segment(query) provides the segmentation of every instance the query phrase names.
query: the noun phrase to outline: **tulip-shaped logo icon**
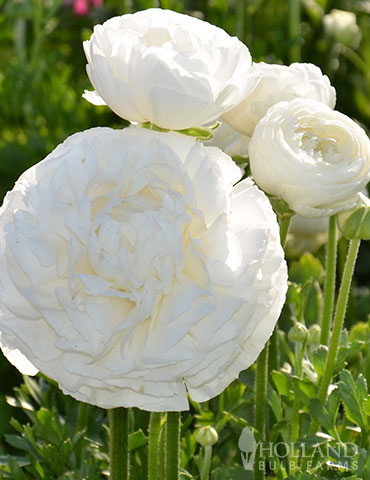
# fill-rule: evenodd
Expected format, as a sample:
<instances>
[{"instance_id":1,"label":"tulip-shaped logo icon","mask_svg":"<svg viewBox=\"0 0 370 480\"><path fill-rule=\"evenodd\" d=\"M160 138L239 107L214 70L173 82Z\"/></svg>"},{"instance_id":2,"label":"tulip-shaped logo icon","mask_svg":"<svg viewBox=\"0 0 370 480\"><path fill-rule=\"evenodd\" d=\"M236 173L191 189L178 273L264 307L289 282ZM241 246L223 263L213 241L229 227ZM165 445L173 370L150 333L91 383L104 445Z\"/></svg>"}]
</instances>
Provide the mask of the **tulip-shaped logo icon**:
<instances>
[{"instance_id":1,"label":"tulip-shaped logo icon","mask_svg":"<svg viewBox=\"0 0 370 480\"><path fill-rule=\"evenodd\" d=\"M255 455L260 442L256 443L254 436L253 431L246 426L242 431L241 435L238 442L239 449L241 450L241 454L243 465L245 470L253 470L254 466Z\"/></svg>"}]
</instances>

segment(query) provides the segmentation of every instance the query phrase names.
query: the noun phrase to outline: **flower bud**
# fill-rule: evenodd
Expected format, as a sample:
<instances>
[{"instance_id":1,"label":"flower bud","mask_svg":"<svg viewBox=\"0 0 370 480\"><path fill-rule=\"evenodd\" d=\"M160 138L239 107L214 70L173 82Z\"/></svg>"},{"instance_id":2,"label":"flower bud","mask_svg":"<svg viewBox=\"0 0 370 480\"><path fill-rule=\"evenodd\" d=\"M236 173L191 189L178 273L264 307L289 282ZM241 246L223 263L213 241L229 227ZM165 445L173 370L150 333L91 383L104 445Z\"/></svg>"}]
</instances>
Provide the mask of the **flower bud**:
<instances>
[{"instance_id":1,"label":"flower bud","mask_svg":"<svg viewBox=\"0 0 370 480\"><path fill-rule=\"evenodd\" d=\"M212 427L210 426L207 426L203 427L198 431L196 439L198 443L199 443L204 447L209 446L213 446L218 440L218 434L216 430Z\"/></svg>"},{"instance_id":2,"label":"flower bud","mask_svg":"<svg viewBox=\"0 0 370 480\"><path fill-rule=\"evenodd\" d=\"M298 321L291 329L288 334L288 339L292 342L296 343L300 342L304 342L307 338L308 334L308 331L305 325L299 322Z\"/></svg>"},{"instance_id":3,"label":"flower bud","mask_svg":"<svg viewBox=\"0 0 370 480\"><path fill-rule=\"evenodd\" d=\"M355 208L345 211L339 213L337 217L337 223L340 230L347 239L359 238L365 240L370 240L370 199L360 192L358 195L358 202Z\"/></svg>"},{"instance_id":4,"label":"flower bud","mask_svg":"<svg viewBox=\"0 0 370 480\"><path fill-rule=\"evenodd\" d=\"M358 46L361 39L361 31L356 21L356 15L352 12L334 9L323 17L323 21L324 31L337 42L356 48Z\"/></svg>"},{"instance_id":5,"label":"flower bud","mask_svg":"<svg viewBox=\"0 0 370 480\"><path fill-rule=\"evenodd\" d=\"M312 324L308 330L308 340L309 344L315 345L319 345L320 344L321 328L318 324Z\"/></svg>"}]
</instances>

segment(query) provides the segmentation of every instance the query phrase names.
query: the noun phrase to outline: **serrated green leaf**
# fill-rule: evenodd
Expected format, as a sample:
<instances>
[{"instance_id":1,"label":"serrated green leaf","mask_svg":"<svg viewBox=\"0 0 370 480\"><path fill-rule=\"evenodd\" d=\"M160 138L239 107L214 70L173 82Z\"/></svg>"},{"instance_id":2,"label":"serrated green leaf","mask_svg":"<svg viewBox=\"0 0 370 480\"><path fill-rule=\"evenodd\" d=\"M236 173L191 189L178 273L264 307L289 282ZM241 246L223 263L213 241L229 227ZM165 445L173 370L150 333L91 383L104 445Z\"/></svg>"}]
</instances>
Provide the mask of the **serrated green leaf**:
<instances>
[{"instance_id":1,"label":"serrated green leaf","mask_svg":"<svg viewBox=\"0 0 370 480\"><path fill-rule=\"evenodd\" d=\"M298 261L293 262L289 270L289 278L294 282L298 284L303 284L311 280L322 280L324 274L324 270L320 261L310 253L304 253Z\"/></svg>"},{"instance_id":2,"label":"serrated green leaf","mask_svg":"<svg viewBox=\"0 0 370 480\"><path fill-rule=\"evenodd\" d=\"M320 400L316 399L312 399L309 403L309 411L313 418L330 433L334 428L334 424L333 420L323 404L322 404Z\"/></svg>"},{"instance_id":3,"label":"serrated green leaf","mask_svg":"<svg viewBox=\"0 0 370 480\"><path fill-rule=\"evenodd\" d=\"M341 399L345 408L346 414L349 419L363 430L367 430L367 421L364 415L362 407L364 401L367 396L366 382L361 374L358 378L357 385L355 383L351 373L347 370L343 370L340 374L341 381L339 382L338 387L341 395Z\"/></svg>"},{"instance_id":4,"label":"serrated green leaf","mask_svg":"<svg viewBox=\"0 0 370 480\"><path fill-rule=\"evenodd\" d=\"M305 446L306 450L309 449L313 449L334 440L334 439L331 435L323 433L324 432L317 432L319 433L306 435L306 436L297 440L296 445L299 446Z\"/></svg>"}]
</instances>

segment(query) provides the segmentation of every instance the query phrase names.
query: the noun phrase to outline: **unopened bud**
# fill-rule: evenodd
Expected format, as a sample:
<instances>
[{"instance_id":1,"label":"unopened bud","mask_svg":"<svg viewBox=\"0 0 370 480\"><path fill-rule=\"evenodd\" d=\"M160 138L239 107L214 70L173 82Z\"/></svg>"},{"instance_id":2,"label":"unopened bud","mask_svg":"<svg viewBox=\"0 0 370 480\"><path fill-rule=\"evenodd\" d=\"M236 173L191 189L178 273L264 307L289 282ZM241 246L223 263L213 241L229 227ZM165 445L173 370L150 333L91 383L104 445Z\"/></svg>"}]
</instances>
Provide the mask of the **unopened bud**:
<instances>
[{"instance_id":1,"label":"unopened bud","mask_svg":"<svg viewBox=\"0 0 370 480\"><path fill-rule=\"evenodd\" d=\"M361 193L359 193L357 206L353 209L341 212L337 216L337 223L340 230L347 239L360 238L358 239L369 240L370 238L370 199Z\"/></svg>"},{"instance_id":2,"label":"unopened bud","mask_svg":"<svg viewBox=\"0 0 370 480\"><path fill-rule=\"evenodd\" d=\"M203 427L199 430L196 438L198 443L199 443L204 447L209 446L213 446L218 440L218 434L216 430L212 427L210 426L207 426Z\"/></svg>"},{"instance_id":3,"label":"unopened bud","mask_svg":"<svg viewBox=\"0 0 370 480\"><path fill-rule=\"evenodd\" d=\"M308 331L305 325L299 322L298 321L291 329L288 334L288 339L292 342L296 343L301 342L301 343L305 341L306 340L308 335Z\"/></svg>"},{"instance_id":4,"label":"unopened bud","mask_svg":"<svg viewBox=\"0 0 370 480\"><path fill-rule=\"evenodd\" d=\"M308 332L308 340L309 344L314 345L319 345L320 343L321 332L321 328L318 324L314 324L310 326Z\"/></svg>"}]
</instances>

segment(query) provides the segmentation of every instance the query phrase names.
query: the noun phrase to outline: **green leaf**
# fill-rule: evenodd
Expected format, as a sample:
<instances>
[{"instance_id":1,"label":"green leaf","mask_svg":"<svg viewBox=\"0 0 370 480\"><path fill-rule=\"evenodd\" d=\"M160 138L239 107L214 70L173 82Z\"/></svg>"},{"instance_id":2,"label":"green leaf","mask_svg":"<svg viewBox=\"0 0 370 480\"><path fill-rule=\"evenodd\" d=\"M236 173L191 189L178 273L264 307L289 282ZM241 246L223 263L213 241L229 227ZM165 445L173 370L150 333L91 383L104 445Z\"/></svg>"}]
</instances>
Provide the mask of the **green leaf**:
<instances>
[{"instance_id":1,"label":"green leaf","mask_svg":"<svg viewBox=\"0 0 370 480\"><path fill-rule=\"evenodd\" d=\"M321 281L324 274L324 270L320 261L310 253L304 253L298 261L293 262L289 270L289 274L290 280L298 284L303 284L308 281L312 280L316 280Z\"/></svg>"},{"instance_id":2,"label":"green leaf","mask_svg":"<svg viewBox=\"0 0 370 480\"><path fill-rule=\"evenodd\" d=\"M287 377L282 373L277 371L273 371L272 374L272 379L280 395L283 395L288 396L289 394L289 386Z\"/></svg>"},{"instance_id":3,"label":"green leaf","mask_svg":"<svg viewBox=\"0 0 370 480\"><path fill-rule=\"evenodd\" d=\"M316 349L314 350L312 358L312 362L315 370L319 376L323 376L325 369L326 361L328 353L328 347L325 345L321 345Z\"/></svg>"},{"instance_id":4,"label":"green leaf","mask_svg":"<svg viewBox=\"0 0 370 480\"><path fill-rule=\"evenodd\" d=\"M147 438L144 434L142 430L141 429L129 435L129 450L132 451L143 446L147 444Z\"/></svg>"},{"instance_id":5,"label":"green leaf","mask_svg":"<svg viewBox=\"0 0 370 480\"><path fill-rule=\"evenodd\" d=\"M312 399L309 403L309 411L313 418L330 433L334 428L334 424L333 420L323 404L322 404L320 400L316 399Z\"/></svg>"},{"instance_id":6,"label":"green leaf","mask_svg":"<svg viewBox=\"0 0 370 480\"><path fill-rule=\"evenodd\" d=\"M236 466L238 467L232 466L234 467L220 467L213 471L211 475L212 480L254 480L254 475L253 471L246 470L240 466Z\"/></svg>"},{"instance_id":7,"label":"green leaf","mask_svg":"<svg viewBox=\"0 0 370 480\"><path fill-rule=\"evenodd\" d=\"M278 395L274 389L269 385L268 386L268 394L267 396L268 402L274 414L277 421L277 422L281 422L283 419L283 413L281 404L280 399Z\"/></svg>"},{"instance_id":8,"label":"green leaf","mask_svg":"<svg viewBox=\"0 0 370 480\"><path fill-rule=\"evenodd\" d=\"M370 396L369 394L365 400L364 399L363 405L363 409L365 414L369 416L370 416Z\"/></svg>"},{"instance_id":9,"label":"green leaf","mask_svg":"<svg viewBox=\"0 0 370 480\"><path fill-rule=\"evenodd\" d=\"M322 432L317 432L319 433L306 435L306 436L297 440L296 445L299 446L305 446L306 450L315 448L328 443L334 440L334 438L330 435L326 434Z\"/></svg>"},{"instance_id":10,"label":"green leaf","mask_svg":"<svg viewBox=\"0 0 370 480\"><path fill-rule=\"evenodd\" d=\"M363 411L363 403L367 396L367 389L366 382L363 376L360 374L357 380L357 386L355 383L351 373L347 370L341 371L340 377L341 381L337 384L341 395L341 399L345 408L346 414L349 420L358 425L361 429L363 431L367 429L367 421Z\"/></svg>"}]
</instances>

